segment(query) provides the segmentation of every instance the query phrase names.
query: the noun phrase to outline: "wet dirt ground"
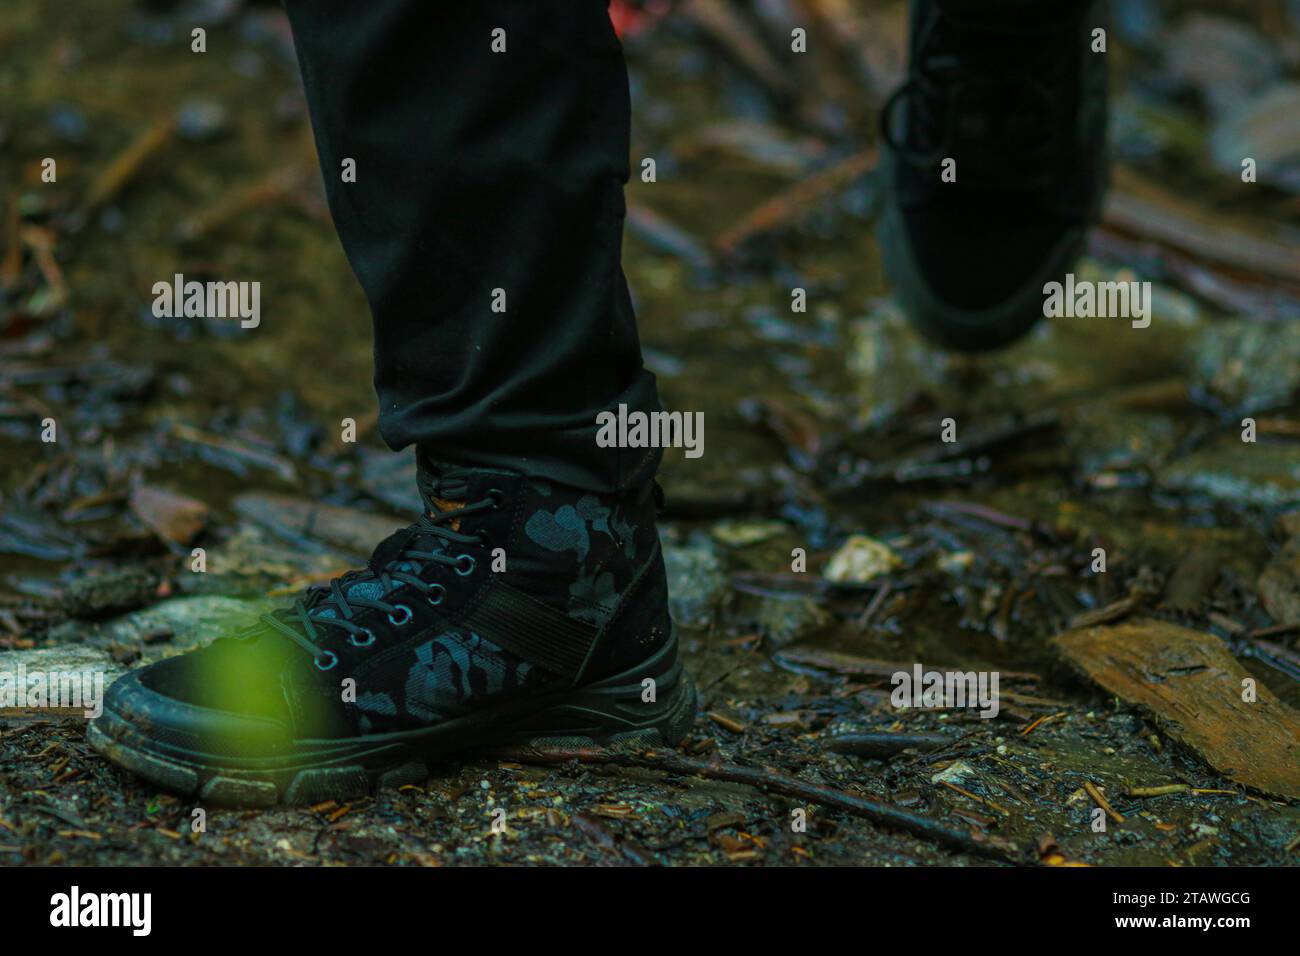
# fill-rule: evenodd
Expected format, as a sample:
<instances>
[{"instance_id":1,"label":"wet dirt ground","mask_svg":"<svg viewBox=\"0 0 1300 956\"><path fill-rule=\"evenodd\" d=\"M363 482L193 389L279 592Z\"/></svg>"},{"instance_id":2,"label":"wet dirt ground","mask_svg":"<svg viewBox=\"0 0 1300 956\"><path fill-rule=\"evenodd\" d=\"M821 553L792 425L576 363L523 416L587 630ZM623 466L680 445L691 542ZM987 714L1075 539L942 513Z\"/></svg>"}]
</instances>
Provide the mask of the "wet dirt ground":
<instances>
[{"instance_id":1,"label":"wet dirt ground","mask_svg":"<svg viewBox=\"0 0 1300 956\"><path fill-rule=\"evenodd\" d=\"M1214 720L1214 708L1188 696L1166 713L1111 691L1066 659L1053 638L1074 628L1136 625L1156 682L1180 679L1160 650L1174 623L1231 652L1237 666L1283 708L1300 708L1300 288L1295 178L1245 185L1214 161L1213 138L1258 102L1297 75L1300 28L1290 19L1258 23L1242 3L1213 15L1188 4L1131 4L1114 30L1116 162L1112 203L1079 277L1153 281L1151 326L1114 319L1051 319L1013 349L971 359L929 349L891 305L873 232L879 189L871 174L875 108L901 72L902 7L876 3L814 35L830 51L782 82L746 42L772 50L783 26L777 12L720 30L688 15L638 25L627 38L635 111L632 158L656 157L657 181L630 183L626 270L665 407L705 413L705 455L667 455L663 536L687 660L702 694L698 724L675 757L767 774L768 787L644 766L530 763L520 755L471 755L440 767L429 780L352 803L255 812L203 807L141 785L89 749L81 717L18 708L0 712L0 864L238 864L1295 865L1300 845L1300 792L1282 792L1295 751L1257 755L1282 765L1268 783L1202 749L1188 729ZM122 670L186 649L363 559L387 526L416 506L411 461L386 450L375 435L368 316L325 210L287 30L276 5L211 3L183 16L117 0L53 14L46 3L15 0L0 27L0 227L0 668ZM150 287L173 274L262 281L262 326L153 318ZM1000 712L893 705L891 676L923 669L1000 674ZM878 823L807 788L884 803L969 835L978 853ZM1245 32L1246 54L1196 74L1197 15ZM876 733L934 734L880 757L851 752ZM210 24L208 54L192 55L185 37L194 15ZM45 156L58 157L57 183L40 181ZM356 420L358 443L339 440L342 419ZM58 441L40 441L44 418L57 420ZM806 290L807 311L791 310L792 289ZM194 546L205 549L206 571L191 571Z\"/></svg>"}]
</instances>

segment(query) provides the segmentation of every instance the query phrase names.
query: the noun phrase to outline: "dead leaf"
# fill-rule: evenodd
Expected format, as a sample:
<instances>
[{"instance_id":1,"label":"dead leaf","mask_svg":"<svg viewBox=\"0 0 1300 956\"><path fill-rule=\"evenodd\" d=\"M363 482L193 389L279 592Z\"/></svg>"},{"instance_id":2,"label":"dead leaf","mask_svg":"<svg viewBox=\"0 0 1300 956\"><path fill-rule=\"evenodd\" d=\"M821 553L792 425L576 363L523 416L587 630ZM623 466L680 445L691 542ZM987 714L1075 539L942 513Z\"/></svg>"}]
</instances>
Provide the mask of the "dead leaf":
<instances>
[{"instance_id":1,"label":"dead leaf","mask_svg":"<svg viewBox=\"0 0 1300 956\"><path fill-rule=\"evenodd\" d=\"M189 545L202 531L206 525L209 512L208 506L201 501L153 486L141 485L132 490L129 502L131 511L162 539L180 545Z\"/></svg>"}]
</instances>

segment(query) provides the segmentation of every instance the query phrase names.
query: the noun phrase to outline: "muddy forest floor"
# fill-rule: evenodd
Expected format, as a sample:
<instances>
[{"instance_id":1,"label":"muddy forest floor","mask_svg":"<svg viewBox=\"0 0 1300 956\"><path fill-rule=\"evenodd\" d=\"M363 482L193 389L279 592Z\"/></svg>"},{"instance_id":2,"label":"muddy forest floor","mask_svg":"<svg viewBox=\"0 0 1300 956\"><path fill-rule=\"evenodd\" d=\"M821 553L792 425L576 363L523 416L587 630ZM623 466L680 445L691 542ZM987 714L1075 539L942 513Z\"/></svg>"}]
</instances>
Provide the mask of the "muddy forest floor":
<instances>
[{"instance_id":1,"label":"muddy forest floor","mask_svg":"<svg viewBox=\"0 0 1300 956\"><path fill-rule=\"evenodd\" d=\"M1112 319L1052 319L1011 350L974 359L943 355L920 342L890 303L872 230L879 194L873 174L876 109L902 71L902 6L792 0L747 15L714 0L627 27L634 105L633 161L655 156L658 181L630 183L626 268L666 408L705 412L704 457L667 456L663 535L688 664L702 693L699 723L677 753L638 755L639 767L476 753L438 767L429 780L352 803L253 812L204 807L206 829L193 833L195 804L141 785L88 748L81 717L12 709L0 713L0 864L440 864L1293 865L1300 856L1297 720L1300 688L1300 163L1282 153L1243 185L1238 160L1295 141L1300 28L1285 3L1126 3L1113 28L1115 185L1079 277L1153 282L1151 326ZM301 588L344 571L416 506L410 457L388 453L374 433L368 312L327 218L285 21L274 3L60 5L10 0L0 33L0 611L0 670L124 670L195 646ZM262 281L262 326L152 317L150 287L174 275ZM893 706L891 674L923 668L1000 674L1000 712ZM926 834L872 822L875 803L931 821ZM812 52L796 62L781 52L791 22L808 25ZM189 52L188 31L208 22L208 53ZM39 178L45 156L58 158L56 184ZM342 419L357 421L358 443L340 441ZM790 310L793 288L807 290L807 312ZM57 421L58 442L40 441L44 418ZM205 573L191 571L191 548L205 549ZM1254 680L1259 698L1242 707L1242 682ZM1256 421L1257 441L1242 441L1242 418Z\"/></svg>"}]
</instances>

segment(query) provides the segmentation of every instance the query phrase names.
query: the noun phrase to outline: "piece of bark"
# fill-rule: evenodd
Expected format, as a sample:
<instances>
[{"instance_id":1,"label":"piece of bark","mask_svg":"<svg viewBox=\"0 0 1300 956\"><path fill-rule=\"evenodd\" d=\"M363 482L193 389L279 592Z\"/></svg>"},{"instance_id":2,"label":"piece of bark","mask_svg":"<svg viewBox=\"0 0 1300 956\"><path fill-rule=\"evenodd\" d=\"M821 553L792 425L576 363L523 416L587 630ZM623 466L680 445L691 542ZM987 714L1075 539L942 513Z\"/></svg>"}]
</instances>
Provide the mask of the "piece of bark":
<instances>
[{"instance_id":1,"label":"piece of bark","mask_svg":"<svg viewBox=\"0 0 1300 956\"><path fill-rule=\"evenodd\" d=\"M1124 166L1114 169L1114 180L1103 211L1103 227L1177 249L1203 261L1247 274L1281 281L1293 285L1300 284L1300 246L1259 226L1253 231L1210 212Z\"/></svg>"},{"instance_id":2,"label":"piece of bark","mask_svg":"<svg viewBox=\"0 0 1300 956\"><path fill-rule=\"evenodd\" d=\"M1218 637L1153 619L1139 619L1121 624L1074 629L1053 638L1053 645L1071 665L1107 691L1149 712L1167 735L1196 752L1215 772L1263 793L1289 798L1300 798L1300 715L1256 682L1257 700L1243 701L1243 680L1249 678Z\"/></svg>"},{"instance_id":3,"label":"piece of bark","mask_svg":"<svg viewBox=\"0 0 1300 956\"><path fill-rule=\"evenodd\" d=\"M402 519L343 507L320 504L311 500L276 494L255 492L238 496L233 503L234 510L242 516L259 524L325 543L358 554L369 554L379 542L407 523Z\"/></svg>"}]
</instances>

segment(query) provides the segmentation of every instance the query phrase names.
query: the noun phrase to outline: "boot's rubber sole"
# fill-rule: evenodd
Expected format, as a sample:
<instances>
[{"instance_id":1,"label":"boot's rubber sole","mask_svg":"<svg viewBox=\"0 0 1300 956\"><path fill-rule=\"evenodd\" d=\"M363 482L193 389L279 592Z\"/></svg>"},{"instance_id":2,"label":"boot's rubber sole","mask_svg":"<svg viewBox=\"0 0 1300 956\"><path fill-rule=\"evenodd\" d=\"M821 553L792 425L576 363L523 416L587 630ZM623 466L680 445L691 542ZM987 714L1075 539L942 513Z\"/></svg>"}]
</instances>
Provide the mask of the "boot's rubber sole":
<instances>
[{"instance_id":1,"label":"boot's rubber sole","mask_svg":"<svg viewBox=\"0 0 1300 956\"><path fill-rule=\"evenodd\" d=\"M587 685L501 703L425 728L339 739L294 741L293 750L273 757L241 758L200 752L162 742L109 708L88 727L86 741L108 760L166 790L215 804L243 807L305 804L362 797L380 787L422 783L437 760L461 751L489 746L524 746L565 749L626 746L651 747L674 746L682 740L695 720L696 690L681 664L675 635L651 658L623 673ZM645 678L654 678L655 701L643 701Z\"/></svg>"}]
</instances>

